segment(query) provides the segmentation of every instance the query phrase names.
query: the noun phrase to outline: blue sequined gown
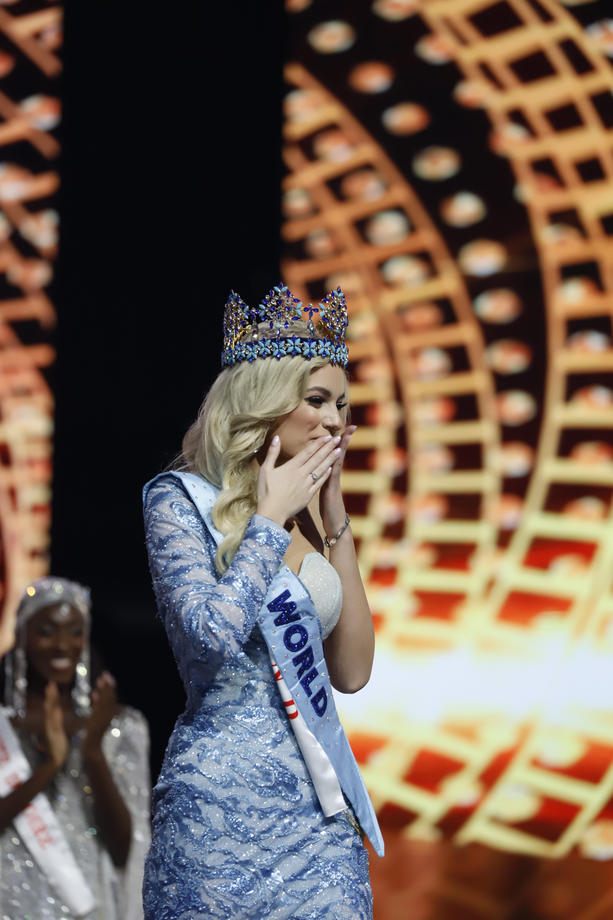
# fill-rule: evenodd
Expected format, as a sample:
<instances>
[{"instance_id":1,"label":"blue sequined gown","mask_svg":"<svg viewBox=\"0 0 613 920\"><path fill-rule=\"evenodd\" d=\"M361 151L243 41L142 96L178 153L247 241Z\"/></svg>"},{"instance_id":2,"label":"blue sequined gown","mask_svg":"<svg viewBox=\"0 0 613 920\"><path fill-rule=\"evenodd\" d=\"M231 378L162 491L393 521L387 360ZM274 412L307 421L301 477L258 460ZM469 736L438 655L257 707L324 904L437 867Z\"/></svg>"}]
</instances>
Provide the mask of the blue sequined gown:
<instances>
[{"instance_id":1,"label":"blue sequined gown","mask_svg":"<svg viewBox=\"0 0 613 920\"><path fill-rule=\"evenodd\" d=\"M146 920L198 920L203 917L239 920L370 920L372 913L367 854L361 838L344 813L325 819L273 681L267 649L254 623L269 586L281 564L290 536L268 519L254 515L229 570L218 581L214 569L215 542L178 479L164 475L150 486L145 503L146 538L156 600L187 694L187 707L174 728L154 796L152 842L145 870L144 897Z\"/></svg>"}]
</instances>

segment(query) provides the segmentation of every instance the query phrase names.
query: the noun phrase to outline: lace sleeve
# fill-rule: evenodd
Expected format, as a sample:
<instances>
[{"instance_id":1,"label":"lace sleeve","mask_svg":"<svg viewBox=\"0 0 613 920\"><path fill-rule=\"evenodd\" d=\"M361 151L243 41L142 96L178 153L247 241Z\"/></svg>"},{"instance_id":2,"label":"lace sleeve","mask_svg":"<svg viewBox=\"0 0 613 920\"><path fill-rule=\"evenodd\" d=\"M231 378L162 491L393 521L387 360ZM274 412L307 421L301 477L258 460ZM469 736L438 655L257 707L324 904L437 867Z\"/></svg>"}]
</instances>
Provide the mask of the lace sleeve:
<instances>
[{"instance_id":1,"label":"lace sleeve","mask_svg":"<svg viewBox=\"0 0 613 920\"><path fill-rule=\"evenodd\" d=\"M284 530L265 517L254 515L248 523L243 540L228 570L217 580L214 564L215 544L200 515L182 486L172 476L160 478L149 488L145 504L145 533L151 573L160 614L163 620L176 658L185 680L184 666L197 661L200 675L203 667L210 681L224 660L239 653L252 630L270 584L279 568L290 538Z\"/></svg>"}]
</instances>

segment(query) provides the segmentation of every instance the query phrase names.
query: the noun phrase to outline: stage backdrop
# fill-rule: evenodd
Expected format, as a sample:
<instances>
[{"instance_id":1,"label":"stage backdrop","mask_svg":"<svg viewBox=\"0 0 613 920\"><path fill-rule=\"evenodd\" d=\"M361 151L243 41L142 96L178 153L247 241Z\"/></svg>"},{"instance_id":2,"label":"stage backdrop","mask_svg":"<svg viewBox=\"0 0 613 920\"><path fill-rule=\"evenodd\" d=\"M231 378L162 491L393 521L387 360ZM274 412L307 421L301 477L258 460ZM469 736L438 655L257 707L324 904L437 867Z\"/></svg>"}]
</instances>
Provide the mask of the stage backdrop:
<instances>
[{"instance_id":1,"label":"stage backdrop","mask_svg":"<svg viewBox=\"0 0 613 920\"><path fill-rule=\"evenodd\" d=\"M58 244L58 159L60 148L56 132L60 121L59 82L61 63L58 55L62 39L62 8L57 4L34 0L25 4L0 6L0 610L0 656L12 642L12 626L16 603L26 582L47 572L50 546L51 477L53 395L42 370L52 364L54 353L50 340L55 322L55 308L49 296Z\"/></svg>"},{"instance_id":2,"label":"stage backdrop","mask_svg":"<svg viewBox=\"0 0 613 920\"><path fill-rule=\"evenodd\" d=\"M315 302L339 284L350 302L351 419L359 426L350 446L343 483L377 631L376 665L368 689L338 702L392 852L386 867L374 865L379 920L389 917L613 917L609 867L586 862L613 859L613 590L613 441L613 349L610 342L613 307L613 20L606 19L605 4L549 0L379 0L356 3L286 0L289 35L286 69L283 277L298 298ZM543 880L540 858L565 858L566 875ZM476 862L453 879L439 866L460 865L468 852ZM439 887L437 907L423 895L428 871ZM568 884L576 861L591 883ZM497 851L516 855L494 866Z\"/></svg>"}]
</instances>

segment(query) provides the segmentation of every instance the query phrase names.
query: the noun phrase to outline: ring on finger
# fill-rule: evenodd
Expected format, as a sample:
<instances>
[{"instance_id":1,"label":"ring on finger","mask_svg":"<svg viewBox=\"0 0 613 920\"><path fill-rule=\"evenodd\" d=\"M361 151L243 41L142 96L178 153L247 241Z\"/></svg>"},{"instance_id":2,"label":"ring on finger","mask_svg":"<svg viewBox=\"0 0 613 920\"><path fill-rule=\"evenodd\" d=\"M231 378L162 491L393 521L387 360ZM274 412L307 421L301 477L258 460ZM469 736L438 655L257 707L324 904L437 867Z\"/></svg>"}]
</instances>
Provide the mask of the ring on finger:
<instances>
[{"instance_id":1,"label":"ring on finger","mask_svg":"<svg viewBox=\"0 0 613 920\"><path fill-rule=\"evenodd\" d=\"M315 483L318 479L319 478L317 472L313 471L311 474L311 478L312 478Z\"/></svg>"}]
</instances>

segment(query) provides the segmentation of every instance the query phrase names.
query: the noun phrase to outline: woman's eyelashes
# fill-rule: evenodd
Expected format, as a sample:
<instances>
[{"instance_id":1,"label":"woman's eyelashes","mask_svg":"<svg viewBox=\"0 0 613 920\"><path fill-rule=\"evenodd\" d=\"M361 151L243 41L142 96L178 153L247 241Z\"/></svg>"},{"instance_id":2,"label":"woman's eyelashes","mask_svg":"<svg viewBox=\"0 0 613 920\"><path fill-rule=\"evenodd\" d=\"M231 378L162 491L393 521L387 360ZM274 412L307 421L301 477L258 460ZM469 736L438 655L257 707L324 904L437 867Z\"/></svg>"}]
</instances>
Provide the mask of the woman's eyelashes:
<instances>
[{"instance_id":1,"label":"woman's eyelashes","mask_svg":"<svg viewBox=\"0 0 613 920\"><path fill-rule=\"evenodd\" d=\"M323 405L325 401L323 397L315 396L307 397L307 401L311 406L319 407ZM336 408L339 412L346 408L348 402L340 402L336 404Z\"/></svg>"}]
</instances>

